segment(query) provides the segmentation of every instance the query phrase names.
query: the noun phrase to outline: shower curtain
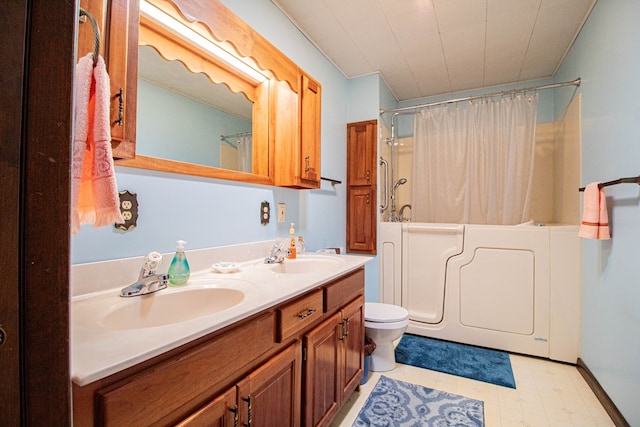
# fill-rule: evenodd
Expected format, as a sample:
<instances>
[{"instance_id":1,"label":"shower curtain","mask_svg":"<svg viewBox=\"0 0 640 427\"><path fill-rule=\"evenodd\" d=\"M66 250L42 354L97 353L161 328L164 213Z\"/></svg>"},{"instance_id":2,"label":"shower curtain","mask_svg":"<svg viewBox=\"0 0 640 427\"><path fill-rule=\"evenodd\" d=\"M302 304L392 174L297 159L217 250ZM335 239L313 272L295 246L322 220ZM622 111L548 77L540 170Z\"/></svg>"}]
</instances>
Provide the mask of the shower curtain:
<instances>
[{"instance_id":1,"label":"shower curtain","mask_svg":"<svg viewBox=\"0 0 640 427\"><path fill-rule=\"evenodd\" d=\"M238 159L239 171L251 173L252 171L252 160L251 156L252 152L252 135L246 135L239 138L238 145Z\"/></svg>"},{"instance_id":2,"label":"shower curtain","mask_svg":"<svg viewBox=\"0 0 640 427\"><path fill-rule=\"evenodd\" d=\"M418 222L433 222L506 225L522 223L528 221L534 156L537 94L469 102L423 110L417 113L415 118L412 199L412 220Z\"/></svg>"}]
</instances>

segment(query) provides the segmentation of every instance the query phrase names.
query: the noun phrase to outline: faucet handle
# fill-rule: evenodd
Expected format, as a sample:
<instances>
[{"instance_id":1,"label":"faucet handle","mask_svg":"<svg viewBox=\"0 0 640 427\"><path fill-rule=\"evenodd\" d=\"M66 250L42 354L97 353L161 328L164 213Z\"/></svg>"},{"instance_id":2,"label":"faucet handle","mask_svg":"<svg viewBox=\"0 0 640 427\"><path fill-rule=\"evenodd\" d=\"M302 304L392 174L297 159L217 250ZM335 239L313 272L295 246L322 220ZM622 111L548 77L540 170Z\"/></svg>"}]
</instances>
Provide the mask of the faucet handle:
<instances>
[{"instance_id":1,"label":"faucet handle","mask_svg":"<svg viewBox=\"0 0 640 427\"><path fill-rule=\"evenodd\" d=\"M145 258L140 272L139 279L153 275L162 261L162 255L158 252L153 251L149 253Z\"/></svg>"}]
</instances>

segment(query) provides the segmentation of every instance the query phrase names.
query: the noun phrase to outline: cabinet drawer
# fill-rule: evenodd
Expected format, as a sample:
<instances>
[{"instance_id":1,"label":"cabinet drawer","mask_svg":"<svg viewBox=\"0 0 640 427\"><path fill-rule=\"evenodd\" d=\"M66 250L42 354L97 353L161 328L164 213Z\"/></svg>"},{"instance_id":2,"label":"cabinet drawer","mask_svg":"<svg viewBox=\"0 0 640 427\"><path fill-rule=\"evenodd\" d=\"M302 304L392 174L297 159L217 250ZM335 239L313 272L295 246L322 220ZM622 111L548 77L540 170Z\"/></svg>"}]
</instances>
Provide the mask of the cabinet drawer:
<instances>
[{"instance_id":1,"label":"cabinet drawer","mask_svg":"<svg viewBox=\"0 0 640 427\"><path fill-rule=\"evenodd\" d=\"M324 312L329 312L350 301L355 296L364 292L364 269L362 268L353 273L328 285L324 289Z\"/></svg>"},{"instance_id":2,"label":"cabinet drawer","mask_svg":"<svg viewBox=\"0 0 640 427\"><path fill-rule=\"evenodd\" d=\"M299 298L277 310L277 331L276 336L277 342L281 342L292 336L314 322L322 316L323 302L323 291L319 289Z\"/></svg>"},{"instance_id":3,"label":"cabinet drawer","mask_svg":"<svg viewBox=\"0 0 640 427\"><path fill-rule=\"evenodd\" d=\"M150 368L134 376L97 391L98 415L98 424L106 427L118 426L157 425L168 418L178 417L194 400L213 392L215 386L229 380L237 372L273 347L273 313L269 312L224 333L210 341L176 356L172 359Z\"/></svg>"}]
</instances>

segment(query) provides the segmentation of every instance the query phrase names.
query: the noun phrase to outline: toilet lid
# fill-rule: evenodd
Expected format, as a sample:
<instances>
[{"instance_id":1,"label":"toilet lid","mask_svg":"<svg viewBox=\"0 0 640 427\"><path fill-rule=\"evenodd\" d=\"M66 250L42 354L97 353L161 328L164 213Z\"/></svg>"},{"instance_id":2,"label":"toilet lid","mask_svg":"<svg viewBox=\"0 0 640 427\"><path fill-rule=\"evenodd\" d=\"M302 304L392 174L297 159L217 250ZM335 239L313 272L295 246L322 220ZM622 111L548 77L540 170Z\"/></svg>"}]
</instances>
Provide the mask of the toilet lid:
<instances>
[{"instance_id":1,"label":"toilet lid","mask_svg":"<svg viewBox=\"0 0 640 427\"><path fill-rule=\"evenodd\" d=\"M395 322L404 320L408 318L408 311L403 307L389 304L377 303L371 303L367 302L365 305L365 320L372 322Z\"/></svg>"}]
</instances>

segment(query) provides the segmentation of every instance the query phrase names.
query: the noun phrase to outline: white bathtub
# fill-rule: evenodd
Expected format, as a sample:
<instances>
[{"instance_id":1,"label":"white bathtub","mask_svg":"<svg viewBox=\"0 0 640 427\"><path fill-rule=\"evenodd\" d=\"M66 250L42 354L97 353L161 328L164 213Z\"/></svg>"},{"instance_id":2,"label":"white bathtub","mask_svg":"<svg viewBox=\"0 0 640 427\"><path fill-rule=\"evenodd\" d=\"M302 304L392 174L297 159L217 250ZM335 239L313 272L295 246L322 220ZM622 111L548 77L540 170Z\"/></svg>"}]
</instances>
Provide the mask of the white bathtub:
<instances>
[{"instance_id":1,"label":"white bathtub","mask_svg":"<svg viewBox=\"0 0 640 427\"><path fill-rule=\"evenodd\" d=\"M580 240L577 235L578 227L561 225L538 226L532 222L516 226L500 226L410 223L381 223L381 278L380 301L406 307L410 312L409 333L537 356L576 364L579 353L581 298Z\"/></svg>"}]
</instances>

